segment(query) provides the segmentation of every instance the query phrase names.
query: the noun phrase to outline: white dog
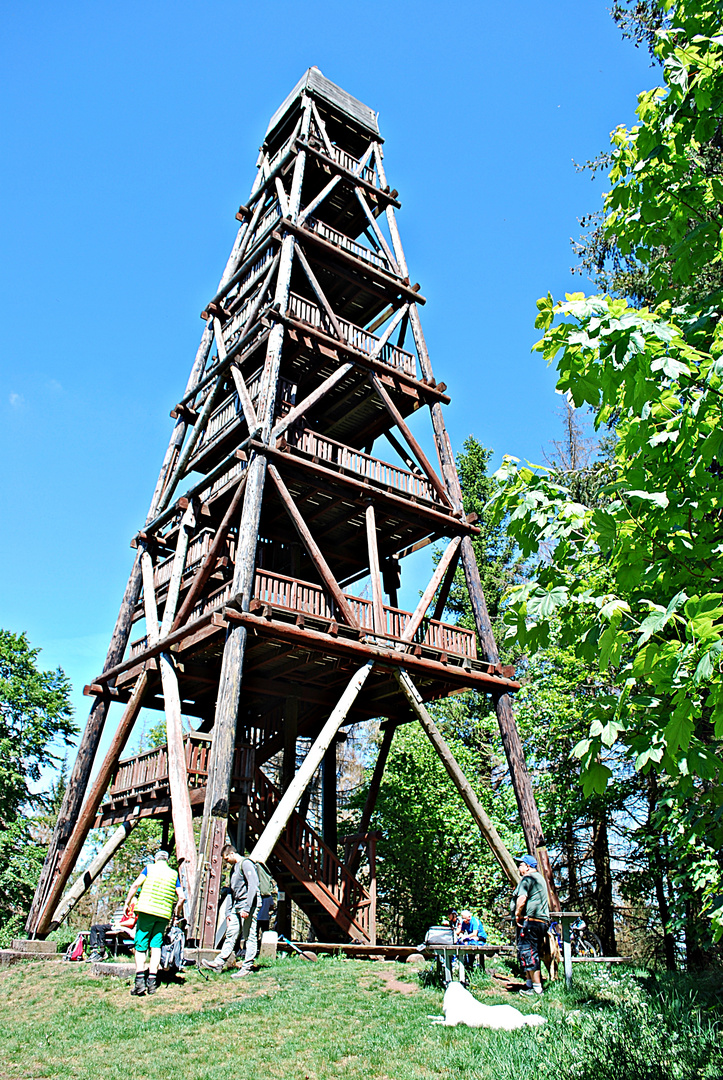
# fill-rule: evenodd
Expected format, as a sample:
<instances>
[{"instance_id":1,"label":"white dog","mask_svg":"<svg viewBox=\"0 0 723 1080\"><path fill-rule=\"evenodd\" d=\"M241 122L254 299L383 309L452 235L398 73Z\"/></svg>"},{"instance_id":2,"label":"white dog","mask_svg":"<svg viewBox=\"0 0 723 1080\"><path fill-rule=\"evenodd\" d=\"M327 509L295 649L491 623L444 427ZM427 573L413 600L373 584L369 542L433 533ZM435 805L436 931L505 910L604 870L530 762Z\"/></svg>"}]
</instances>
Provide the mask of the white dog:
<instances>
[{"instance_id":1,"label":"white dog","mask_svg":"<svg viewBox=\"0 0 723 1080\"><path fill-rule=\"evenodd\" d=\"M535 1014L525 1015L515 1008L506 1004L490 1006L482 1004L458 982L450 982L446 989L443 1002L444 1018L435 1018L433 1022L451 1026L462 1024L471 1027L483 1027L498 1030L514 1030L524 1026L538 1026L546 1023L546 1018Z\"/></svg>"}]
</instances>

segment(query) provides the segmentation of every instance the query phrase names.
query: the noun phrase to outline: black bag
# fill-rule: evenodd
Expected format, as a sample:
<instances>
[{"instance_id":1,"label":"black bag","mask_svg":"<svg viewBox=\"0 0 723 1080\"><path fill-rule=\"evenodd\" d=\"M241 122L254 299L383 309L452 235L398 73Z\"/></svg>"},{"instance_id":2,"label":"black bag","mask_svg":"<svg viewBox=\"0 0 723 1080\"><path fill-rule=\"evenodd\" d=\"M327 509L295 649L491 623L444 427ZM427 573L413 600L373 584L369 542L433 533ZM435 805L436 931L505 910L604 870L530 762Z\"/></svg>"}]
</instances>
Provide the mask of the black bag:
<instances>
[{"instance_id":1,"label":"black bag","mask_svg":"<svg viewBox=\"0 0 723 1080\"><path fill-rule=\"evenodd\" d=\"M448 924L447 926L436 926L430 927L425 936L425 945L454 945L454 932Z\"/></svg>"}]
</instances>

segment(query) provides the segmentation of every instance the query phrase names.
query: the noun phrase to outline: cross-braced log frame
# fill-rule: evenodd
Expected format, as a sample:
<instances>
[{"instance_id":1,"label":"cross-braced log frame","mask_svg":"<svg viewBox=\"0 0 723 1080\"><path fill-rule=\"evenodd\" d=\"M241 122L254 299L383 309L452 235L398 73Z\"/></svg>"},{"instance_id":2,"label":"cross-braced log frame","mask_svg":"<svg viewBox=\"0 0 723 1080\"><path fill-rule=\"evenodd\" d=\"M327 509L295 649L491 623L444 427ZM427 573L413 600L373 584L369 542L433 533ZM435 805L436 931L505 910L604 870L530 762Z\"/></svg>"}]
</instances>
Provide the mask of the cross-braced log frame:
<instances>
[{"instance_id":1,"label":"cross-braced log frame","mask_svg":"<svg viewBox=\"0 0 723 1080\"><path fill-rule=\"evenodd\" d=\"M491 673L500 668L441 408L444 386L435 383L419 316L417 286L411 287L394 211L399 204L385 181L381 145L373 137L356 160L333 143L317 102L302 91L298 121L272 160L265 144L251 196L237 216L243 222L216 295L203 312L208 321L184 397L173 412L177 422L157 484L124 603L126 610L115 652L90 690L98 695L93 710L103 722L117 679L141 663L131 700L101 773L116 764L141 702L149 696L158 708L158 678L146 669L156 655L167 718L171 802L178 849L185 859L196 925L213 926L220 876L220 851L227 835L232 765L249 633L258 634L262 624L252 607L262 504L278 525L281 502L339 615L348 636L325 645L322 629L304 629L304 617L278 631L292 652L296 641L346 657L344 664L370 651L395 673L410 706L435 743L432 722L408 673L432 670L418 643L427 640L427 613L434 602L432 623L441 620L459 559L465 574L527 841L550 873L536 809L504 680ZM430 535L394 553L379 523L396 496L364 487L362 519L372 598L373 633L366 638L341 588L361 575L333 572L316 538L318 510L307 514L305 494L291 495L285 462L297 436L292 432L354 393L360 379L365 380L387 419L374 429L387 439L420 483L428 483L437 500L414 509L418 518L427 517ZM217 619L227 626L216 704L197 873L185 770L177 662L172 651ZM303 331L305 344L335 361L326 377L280 417L277 402L287 327L298 342L299 327L290 307L291 274L318 303L315 326ZM401 616L404 628L391 646L382 588L395 590L388 568L397 559L446 535L450 540L413 614ZM200 459L208 461L205 436L211 418L227 407L228 388L235 389L248 437L178 500L176 492ZM199 513L213 516L203 500L232 465L236 471L211 543L180 596L191 530L200 527ZM43 933L84 836L77 828L60 864L57 851L46 865L42 895L36 896L34 930ZM348 245L343 258L317 231L325 221L333 233L340 191L354 211L372 250L365 263ZM377 305L361 332L377 336L362 352L338 309L340 295L360 282ZM433 467L404 419L400 386L430 410L440 473ZM220 615L203 615L207 586L216 568L234 560L230 607ZM162 527L174 538L175 551L160 626L155 608L154 566L169 546L155 547ZM148 631L145 649L123 662L131 615L142 594ZM290 785L291 746L297 734L319 723L318 710L297 724L292 707L278 748L286 748L285 784ZM315 464L320 486L332 494L331 507L343 505L349 478ZM421 377L403 365L392 376L389 363L411 328ZM305 167L311 158L322 176L322 189L301 209ZM251 383L247 359L263 345L265 352L260 385ZM100 803L96 783L83 808L83 828L91 823ZM390 688L379 686L365 700L387 710ZM298 477L302 462L295 457L290 475ZM386 753L374 773L381 780ZM390 240L379 226L384 213ZM82 752L92 750L92 731ZM335 621L326 636L340 633ZM436 669L448 662L444 651ZM288 664L292 680L297 661Z\"/></svg>"}]
</instances>

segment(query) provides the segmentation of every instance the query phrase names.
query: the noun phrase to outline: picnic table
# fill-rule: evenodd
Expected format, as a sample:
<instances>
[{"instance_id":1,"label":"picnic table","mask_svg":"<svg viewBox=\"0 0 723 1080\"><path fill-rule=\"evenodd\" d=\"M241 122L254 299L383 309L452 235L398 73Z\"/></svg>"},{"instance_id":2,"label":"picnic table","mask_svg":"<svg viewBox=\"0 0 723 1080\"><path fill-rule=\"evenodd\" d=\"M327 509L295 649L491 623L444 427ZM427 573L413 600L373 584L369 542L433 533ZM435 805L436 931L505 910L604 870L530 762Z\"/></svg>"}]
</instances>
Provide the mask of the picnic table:
<instances>
[{"instance_id":1,"label":"picnic table","mask_svg":"<svg viewBox=\"0 0 723 1080\"><path fill-rule=\"evenodd\" d=\"M462 984L466 984L466 968L464 962L465 956L478 957L480 961L480 966L484 971L484 957L503 953L511 953L515 950L508 946L454 943L455 944L424 944L424 955L436 956L443 968L445 985L453 980L453 962L456 957L458 961L458 981Z\"/></svg>"}]
</instances>

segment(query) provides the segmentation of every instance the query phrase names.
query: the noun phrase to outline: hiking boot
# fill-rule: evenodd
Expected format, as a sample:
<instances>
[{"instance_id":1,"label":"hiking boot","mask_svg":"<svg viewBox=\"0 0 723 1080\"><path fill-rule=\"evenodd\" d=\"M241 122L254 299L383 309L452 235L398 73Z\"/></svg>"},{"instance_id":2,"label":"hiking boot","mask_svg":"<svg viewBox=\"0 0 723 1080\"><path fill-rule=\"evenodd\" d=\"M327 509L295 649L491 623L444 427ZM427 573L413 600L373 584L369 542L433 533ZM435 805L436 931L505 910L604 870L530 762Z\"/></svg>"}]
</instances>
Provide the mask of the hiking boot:
<instances>
[{"instance_id":1,"label":"hiking boot","mask_svg":"<svg viewBox=\"0 0 723 1080\"><path fill-rule=\"evenodd\" d=\"M150 995L155 994L158 988L158 978L156 974L149 974L147 984L147 993Z\"/></svg>"},{"instance_id":2,"label":"hiking boot","mask_svg":"<svg viewBox=\"0 0 723 1080\"><path fill-rule=\"evenodd\" d=\"M146 980L146 976L144 972L136 973L134 985L130 992L132 996L145 996L147 992Z\"/></svg>"},{"instance_id":3,"label":"hiking boot","mask_svg":"<svg viewBox=\"0 0 723 1080\"><path fill-rule=\"evenodd\" d=\"M536 991L532 988L526 988L519 991L520 995L523 996L532 998L539 997L543 997L543 990Z\"/></svg>"},{"instance_id":4,"label":"hiking boot","mask_svg":"<svg viewBox=\"0 0 723 1080\"><path fill-rule=\"evenodd\" d=\"M252 972L248 969L241 968L240 970L232 974L230 978L236 979L246 977Z\"/></svg>"},{"instance_id":5,"label":"hiking boot","mask_svg":"<svg viewBox=\"0 0 723 1080\"><path fill-rule=\"evenodd\" d=\"M201 967L207 970L212 971L216 973L221 973L224 967L224 963L220 965L216 962L209 961L204 959L205 960L201 960Z\"/></svg>"}]
</instances>

